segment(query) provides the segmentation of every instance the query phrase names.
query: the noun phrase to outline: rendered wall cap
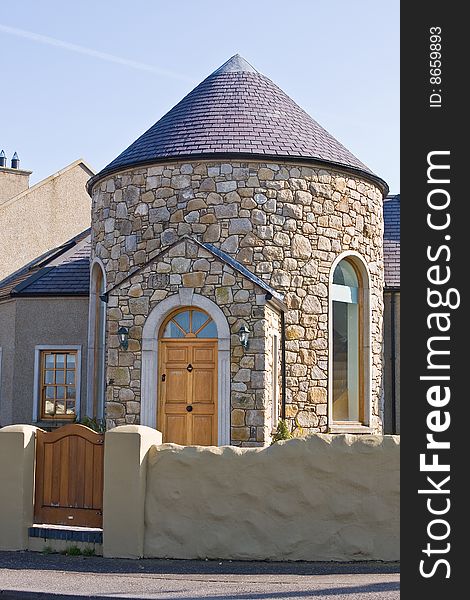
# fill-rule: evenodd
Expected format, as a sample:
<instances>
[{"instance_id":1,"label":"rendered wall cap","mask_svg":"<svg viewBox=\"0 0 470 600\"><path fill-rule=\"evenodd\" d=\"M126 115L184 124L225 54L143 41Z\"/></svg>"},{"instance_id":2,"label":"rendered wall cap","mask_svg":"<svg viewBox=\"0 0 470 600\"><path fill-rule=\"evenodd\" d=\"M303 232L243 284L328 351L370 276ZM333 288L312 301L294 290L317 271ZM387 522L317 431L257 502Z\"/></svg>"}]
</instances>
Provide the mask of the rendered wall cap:
<instances>
[{"instance_id":1,"label":"rendered wall cap","mask_svg":"<svg viewBox=\"0 0 470 600\"><path fill-rule=\"evenodd\" d=\"M131 433L137 433L142 435L147 433L153 435L160 433L156 430L150 427L141 425L135 425L129 424L131 425L124 425L113 428L106 432L108 434Z\"/></svg>"},{"instance_id":2,"label":"rendered wall cap","mask_svg":"<svg viewBox=\"0 0 470 600\"><path fill-rule=\"evenodd\" d=\"M13 433L22 432L26 434L34 435L38 428L34 426L30 425L15 424L13 425L9 425L4 427L0 429L0 433L7 433L11 432Z\"/></svg>"}]
</instances>

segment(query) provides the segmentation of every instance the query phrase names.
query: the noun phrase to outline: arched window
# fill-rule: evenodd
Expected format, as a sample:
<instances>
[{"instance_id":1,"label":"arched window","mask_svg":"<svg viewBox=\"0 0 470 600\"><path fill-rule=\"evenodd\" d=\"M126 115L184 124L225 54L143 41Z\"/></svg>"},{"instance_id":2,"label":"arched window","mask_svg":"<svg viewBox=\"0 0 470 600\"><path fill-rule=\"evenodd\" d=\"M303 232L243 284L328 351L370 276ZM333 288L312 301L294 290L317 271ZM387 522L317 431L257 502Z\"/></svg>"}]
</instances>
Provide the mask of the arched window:
<instances>
[{"instance_id":1,"label":"arched window","mask_svg":"<svg viewBox=\"0 0 470 600\"><path fill-rule=\"evenodd\" d=\"M332 356L332 396L330 420L334 423L356 423L365 424L368 420L365 409L366 401L366 350L369 346L366 340L369 328L368 315L366 309L366 288L364 280L367 276L364 266L352 257L348 257L341 260L334 269L331 287L332 311L332 338L331 342Z\"/></svg>"},{"instance_id":2,"label":"arched window","mask_svg":"<svg viewBox=\"0 0 470 600\"><path fill-rule=\"evenodd\" d=\"M202 339L213 338L217 338L217 328L213 320L207 313L195 308L185 308L174 313L165 321L162 327L162 338L169 338L177 339L186 338L198 338Z\"/></svg>"}]
</instances>

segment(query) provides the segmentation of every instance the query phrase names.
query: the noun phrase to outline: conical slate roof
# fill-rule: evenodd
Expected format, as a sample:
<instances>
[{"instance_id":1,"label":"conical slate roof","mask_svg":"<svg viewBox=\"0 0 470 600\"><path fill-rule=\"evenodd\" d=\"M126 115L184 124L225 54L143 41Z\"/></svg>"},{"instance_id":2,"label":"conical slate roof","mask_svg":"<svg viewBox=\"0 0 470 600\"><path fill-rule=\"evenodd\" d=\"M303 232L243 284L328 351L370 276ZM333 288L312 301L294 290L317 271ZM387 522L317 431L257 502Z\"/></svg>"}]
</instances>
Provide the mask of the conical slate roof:
<instances>
[{"instance_id":1,"label":"conical slate roof","mask_svg":"<svg viewBox=\"0 0 470 600\"><path fill-rule=\"evenodd\" d=\"M232 157L247 158L251 157L305 159L317 162L343 166L370 176L380 181L370 170L313 119L276 85L237 54L210 75L97 175L92 184L107 174L133 166L171 159L182 159Z\"/></svg>"}]
</instances>

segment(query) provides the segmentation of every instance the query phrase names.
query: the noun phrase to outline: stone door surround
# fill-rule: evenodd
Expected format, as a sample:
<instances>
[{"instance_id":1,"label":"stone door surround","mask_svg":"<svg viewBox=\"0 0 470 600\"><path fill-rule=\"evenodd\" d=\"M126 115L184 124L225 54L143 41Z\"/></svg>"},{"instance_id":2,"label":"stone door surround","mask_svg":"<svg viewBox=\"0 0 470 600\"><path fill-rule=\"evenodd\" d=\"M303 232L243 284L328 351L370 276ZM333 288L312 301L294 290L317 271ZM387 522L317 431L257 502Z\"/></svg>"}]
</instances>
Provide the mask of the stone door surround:
<instances>
[{"instance_id":1,"label":"stone door surround","mask_svg":"<svg viewBox=\"0 0 470 600\"><path fill-rule=\"evenodd\" d=\"M228 322L222 310L213 302L204 296L194 293L192 289L182 288L179 292L163 300L150 312L143 327L142 348L141 408L141 424L151 427L156 428L157 424L158 390L158 334L165 318L175 309L186 306L200 308L211 316L217 328L218 346L218 381L217 385L218 393L218 446L230 444L230 331Z\"/></svg>"}]
</instances>

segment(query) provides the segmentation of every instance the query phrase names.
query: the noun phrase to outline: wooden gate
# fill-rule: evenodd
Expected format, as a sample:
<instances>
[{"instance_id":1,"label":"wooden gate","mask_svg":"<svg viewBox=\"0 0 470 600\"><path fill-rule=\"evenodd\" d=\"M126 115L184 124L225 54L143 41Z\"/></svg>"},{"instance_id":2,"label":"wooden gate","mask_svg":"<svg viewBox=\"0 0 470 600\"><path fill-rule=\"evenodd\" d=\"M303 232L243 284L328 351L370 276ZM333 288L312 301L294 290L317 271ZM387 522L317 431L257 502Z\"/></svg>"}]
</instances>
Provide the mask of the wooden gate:
<instances>
[{"instance_id":1,"label":"wooden gate","mask_svg":"<svg viewBox=\"0 0 470 600\"><path fill-rule=\"evenodd\" d=\"M80 424L70 424L59 428L52 432L37 431L36 444L35 511L35 523L41 523L93 527L102 527L103 483L104 436Z\"/></svg>"}]
</instances>

